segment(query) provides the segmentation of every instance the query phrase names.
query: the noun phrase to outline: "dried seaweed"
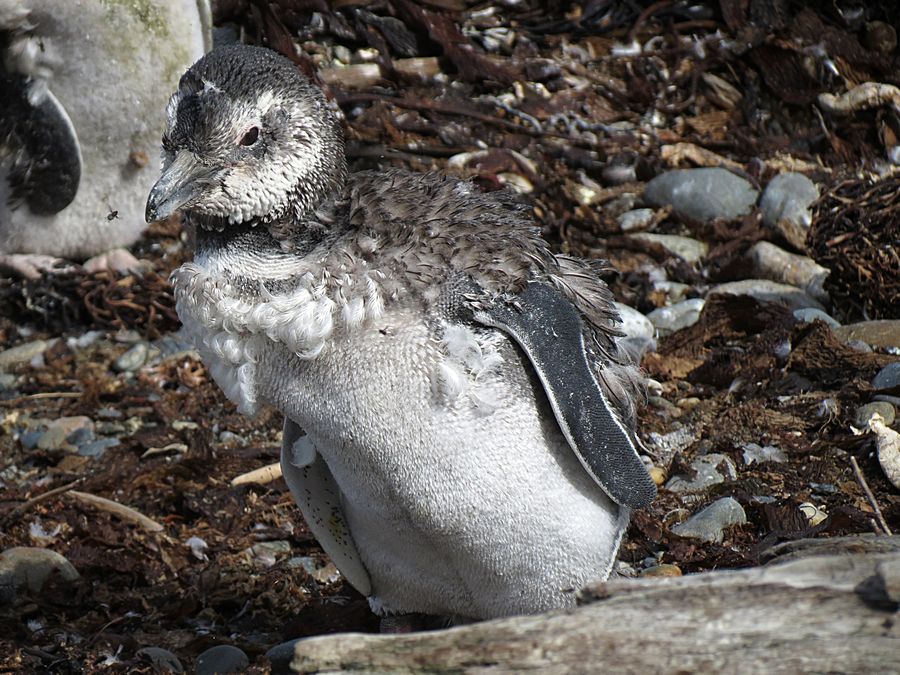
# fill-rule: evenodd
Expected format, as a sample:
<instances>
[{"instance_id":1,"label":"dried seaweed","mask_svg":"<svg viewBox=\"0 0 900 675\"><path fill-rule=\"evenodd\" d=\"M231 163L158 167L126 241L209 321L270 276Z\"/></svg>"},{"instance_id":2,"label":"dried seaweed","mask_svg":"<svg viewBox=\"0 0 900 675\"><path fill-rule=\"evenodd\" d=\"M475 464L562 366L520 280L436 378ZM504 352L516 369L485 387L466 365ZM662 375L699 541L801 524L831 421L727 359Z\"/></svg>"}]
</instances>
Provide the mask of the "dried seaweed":
<instances>
[{"instance_id":1,"label":"dried seaweed","mask_svg":"<svg viewBox=\"0 0 900 675\"><path fill-rule=\"evenodd\" d=\"M811 255L820 264L832 270L825 285L836 306L847 319L900 319L900 176L893 175L874 181L870 178L850 177L838 182L819 200L807 244Z\"/></svg>"}]
</instances>

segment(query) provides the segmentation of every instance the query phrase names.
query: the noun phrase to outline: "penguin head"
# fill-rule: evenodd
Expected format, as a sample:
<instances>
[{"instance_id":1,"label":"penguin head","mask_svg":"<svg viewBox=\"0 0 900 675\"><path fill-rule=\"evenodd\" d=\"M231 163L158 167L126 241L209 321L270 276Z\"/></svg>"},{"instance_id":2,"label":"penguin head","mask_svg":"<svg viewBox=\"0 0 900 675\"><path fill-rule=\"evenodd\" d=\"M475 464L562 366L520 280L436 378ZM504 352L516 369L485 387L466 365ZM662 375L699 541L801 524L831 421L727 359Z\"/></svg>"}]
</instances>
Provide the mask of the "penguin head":
<instances>
[{"instance_id":1,"label":"penguin head","mask_svg":"<svg viewBox=\"0 0 900 675\"><path fill-rule=\"evenodd\" d=\"M338 117L328 105L321 91L307 80L291 61L266 48L235 45L214 50L194 64L183 76L166 109L167 127L162 142L162 175L150 192L146 212L147 221L160 220L180 210L201 216L198 222L214 222L217 228L242 223L269 223L290 217L297 218L309 212L342 184L346 171L343 141Z\"/></svg>"}]
</instances>

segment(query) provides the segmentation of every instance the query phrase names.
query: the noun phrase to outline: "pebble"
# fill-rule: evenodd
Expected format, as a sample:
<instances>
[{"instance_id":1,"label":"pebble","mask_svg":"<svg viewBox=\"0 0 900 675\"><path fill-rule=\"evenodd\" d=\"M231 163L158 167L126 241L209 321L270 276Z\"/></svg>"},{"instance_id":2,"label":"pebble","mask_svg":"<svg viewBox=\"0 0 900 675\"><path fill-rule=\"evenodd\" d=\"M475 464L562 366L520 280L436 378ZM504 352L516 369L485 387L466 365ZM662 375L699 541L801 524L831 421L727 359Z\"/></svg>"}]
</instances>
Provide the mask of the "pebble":
<instances>
[{"instance_id":1,"label":"pebble","mask_svg":"<svg viewBox=\"0 0 900 675\"><path fill-rule=\"evenodd\" d=\"M153 343L153 347L159 352L159 357L162 362L178 359L187 356L195 358L199 360L199 354L190 341L180 333L166 335Z\"/></svg>"},{"instance_id":2,"label":"pebble","mask_svg":"<svg viewBox=\"0 0 900 675\"><path fill-rule=\"evenodd\" d=\"M648 318L636 310L627 305L616 302L615 304L622 322L618 327L626 336L624 342L633 357L637 357L636 362L640 362L640 357L646 352L656 349L655 328Z\"/></svg>"},{"instance_id":3,"label":"pebble","mask_svg":"<svg viewBox=\"0 0 900 675\"><path fill-rule=\"evenodd\" d=\"M839 328L841 324L836 320L825 312L814 308L803 308L794 310L793 315L799 321L805 323L811 323L817 320L823 321L832 328Z\"/></svg>"},{"instance_id":4,"label":"pebble","mask_svg":"<svg viewBox=\"0 0 900 675\"><path fill-rule=\"evenodd\" d=\"M784 450L771 445L761 446L755 443L746 443L742 445L743 455L743 462L748 465L755 463L772 462L782 463L780 462L786 462L788 458Z\"/></svg>"},{"instance_id":5,"label":"pebble","mask_svg":"<svg viewBox=\"0 0 900 675\"><path fill-rule=\"evenodd\" d=\"M867 428L868 421L875 413L879 414L883 419L885 424L888 426L892 425L896 418L896 413L894 405L888 402L880 401L876 401L861 406L857 409L855 417L855 427L862 429Z\"/></svg>"},{"instance_id":6,"label":"pebble","mask_svg":"<svg viewBox=\"0 0 900 675\"><path fill-rule=\"evenodd\" d=\"M37 356L41 356L45 350L50 346L50 342L43 340L36 340L30 342L24 343L0 352L0 371L5 370L18 365L29 362Z\"/></svg>"},{"instance_id":7,"label":"pebble","mask_svg":"<svg viewBox=\"0 0 900 675\"><path fill-rule=\"evenodd\" d=\"M184 668L176 655L166 649L152 646L139 649L135 654L136 657L152 666L155 672L162 673L174 673L179 674L184 672Z\"/></svg>"},{"instance_id":8,"label":"pebble","mask_svg":"<svg viewBox=\"0 0 900 675\"><path fill-rule=\"evenodd\" d=\"M24 587L34 594L39 593L50 577L58 577L67 582L76 581L80 575L71 563L62 555L49 549L32 547L14 547L0 553L0 604L11 602L15 597L16 591Z\"/></svg>"},{"instance_id":9,"label":"pebble","mask_svg":"<svg viewBox=\"0 0 900 675\"><path fill-rule=\"evenodd\" d=\"M9 373L0 373L0 390L9 390L15 387L17 380L18 379L16 375Z\"/></svg>"},{"instance_id":10,"label":"pebble","mask_svg":"<svg viewBox=\"0 0 900 675\"><path fill-rule=\"evenodd\" d=\"M792 310L801 309L810 307L825 311L825 307L804 291L793 286L763 279L748 279L739 281L729 282L717 285L710 290L709 295L721 294L740 295L749 295L760 301L771 302L776 302L786 306Z\"/></svg>"},{"instance_id":11,"label":"pebble","mask_svg":"<svg viewBox=\"0 0 900 675\"><path fill-rule=\"evenodd\" d=\"M735 480L737 475L736 467L730 457L715 452L695 459L690 466L697 472L693 478L678 475L671 477L664 487L669 491L676 493L692 493L699 492L713 485L719 484L729 480Z\"/></svg>"},{"instance_id":12,"label":"pebble","mask_svg":"<svg viewBox=\"0 0 900 675\"><path fill-rule=\"evenodd\" d=\"M92 345L106 335L103 331L90 330L77 337L70 337L66 339L66 345L73 350L84 349Z\"/></svg>"},{"instance_id":13,"label":"pebble","mask_svg":"<svg viewBox=\"0 0 900 675\"><path fill-rule=\"evenodd\" d=\"M757 200L758 192L748 181L724 169L718 168L695 168L669 171L659 175L648 182L644 194L644 199L653 206L672 205L674 211L680 215L696 221L704 222L719 218L731 220L747 214L751 211Z\"/></svg>"},{"instance_id":14,"label":"pebble","mask_svg":"<svg viewBox=\"0 0 900 675\"><path fill-rule=\"evenodd\" d=\"M660 245L669 253L678 256L690 264L696 264L706 256L709 249L708 244L692 238L679 235L672 235L640 232L629 236L633 239Z\"/></svg>"},{"instance_id":15,"label":"pebble","mask_svg":"<svg viewBox=\"0 0 900 675\"><path fill-rule=\"evenodd\" d=\"M895 349L900 350L900 320L873 320L843 326L835 331L840 338L848 342L855 340L864 342L873 347L883 349Z\"/></svg>"},{"instance_id":16,"label":"pebble","mask_svg":"<svg viewBox=\"0 0 900 675\"><path fill-rule=\"evenodd\" d=\"M243 672L249 667L249 657L240 649L230 645L218 645L203 652L197 657L195 671L196 675L224 675Z\"/></svg>"},{"instance_id":17,"label":"pebble","mask_svg":"<svg viewBox=\"0 0 900 675\"><path fill-rule=\"evenodd\" d=\"M74 416L72 417L61 417L49 423L46 429L37 441L36 446L41 449L48 450L56 450L61 449L75 451L78 440L85 442L93 438L93 422L90 418L83 416Z\"/></svg>"},{"instance_id":18,"label":"pebble","mask_svg":"<svg viewBox=\"0 0 900 675\"><path fill-rule=\"evenodd\" d=\"M895 488L900 489L900 433L887 426L878 416L874 416L869 422L868 429L875 434L875 441L877 456L885 475Z\"/></svg>"},{"instance_id":19,"label":"pebble","mask_svg":"<svg viewBox=\"0 0 900 675\"><path fill-rule=\"evenodd\" d=\"M647 207L638 209L627 211L618 216L616 220L620 230L624 232L647 229L653 223L655 215L655 210Z\"/></svg>"},{"instance_id":20,"label":"pebble","mask_svg":"<svg viewBox=\"0 0 900 675\"><path fill-rule=\"evenodd\" d=\"M672 527L672 532L680 536L699 539L713 543L721 543L724 537L724 530L729 527L747 522L746 514L741 504L731 497L723 497L712 503L683 523L678 524Z\"/></svg>"},{"instance_id":21,"label":"pebble","mask_svg":"<svg viewBox=\"0 0 900 675\"><path fill-rule=\"evenodd\" d=\"M678 577L682 576L682 570L676 565L663 563L643 569L640 573L640 577Z\"/></svg>"},{"instance_id":22,"label":"pebble","mask_svg":"<svg viewBox=\"0 0 900 675\"><path fill-rule=\"evenodd\" d=\"M100 438L95 440L90 440L84 443L76 443L78 446L78 454L83 456L97 458L102 456L107 449L120 445L121 441L117 438Z\"/></svg>"},{"instance_id":23,"label":"pebble","mask_svg":"<svg viewBox=\"0 0 900 675\"><path fill-rule=\"evenodd\" d=\"M666 481L667 477L667 472L665 468L655 465L650 467L649 472L652 479L657 486L661 486Z\"/></svg>"},{"instance_id":24,"label":"pebble","mask_svg":"<svg viewBox=\"0 0 900 675\"><path fill-rule=\"evenodd\" d=\"M296 645L301 639L296 639L281 643L271 648L265 654L271 665L271 675L289 675L294 672L289 665L293 659Z\"/></svg>"},{"instance_id":25,"label":"pebble","mask_svg":"<svg viewBox=\"0 0 900 675\"><path fill-rule=\"evenodd\" d=\"M880 370L872 380L872 385L875 390L881 393L900 393L900 361L889 364Z\"/></svg>"},{"instance_id":26,"label":"pebble","mask_svg":"<svg viewBox=\"0 0 900 675\"><path fill-rule=\"evenodd\" d=\"M290 542L282 540L262 542L253 545L250 550L256 562L268 567L274 565L278 557L290 553L291 549Z\"/></svg>"},{"instance_id":27,"label":"pebble","mask_svg":"<svg viewBox=\"0 0 900 675\"><path fill-rule=\"evenodd\" d=\"M804 250L808 232L812 222L811 205L819 198L819 192L815 183L803 174L787 172L774 177L765 188L759 204L764 224L776 230L793 246L799 250Z\"/></svg>"},{"instance_id":28,"label":"pebble","mask_svg":"<svg viewBox=\"0 0 900 675\"><path fill-rule=\"evenodd\" d=\"M672 281L667 280L653 280L653 290L664 293L666 305L669 306L685 300L692 287L690 285Z\"/></svg>"},{"instance_id":29,"label":"pebble","mask_svg":"<svg viewBox=\"0 0 900 675\"><path fill-rule=\"evenodd\" d=\"M650 312L647 316L658 332L659 336L665 336L692 325L698 321L701 312L705 304L705 300L698 298L682 301L667 307L660 307Z\"/></svg>"},{"instance_id":30,"label":"pebble","mask_svg":"<svg viewBox=\"0 0 900 675\"><path fill-rule=\"evenodd\" d=\"M748 255L753 265L753 272L755 276L795 286L804 290L811 296L825 305L830 301L824 287L824 283L830 272L809 257L790 253L766 241L759 241L748 250Z\"/></svg>"},{"instance_id":31,"label":"pebble","mask_svg":"<svg viewBox=\"0 0 900 675\"><path fill-rule=\"evenodd\" d=\"M147 360L149 352L149 346L144 340L136 343L116 359L113 364L113 369L117 372L132 372L137 370L145 364Z\"/></svg>"},{"instance_id":32,"label":"pebble","mask_svg":"<svg viewBox=\"0 0 900 675\"><path fill-rule=\"evenodd\" d=\"M652 444L654 453L659 459L662 464L668 464L676 452L680 452L688 447L700 438L700 431L692 426L685 425L664 434L656 432L650 432L647 437Z\"/></svg>"}]
</instances>

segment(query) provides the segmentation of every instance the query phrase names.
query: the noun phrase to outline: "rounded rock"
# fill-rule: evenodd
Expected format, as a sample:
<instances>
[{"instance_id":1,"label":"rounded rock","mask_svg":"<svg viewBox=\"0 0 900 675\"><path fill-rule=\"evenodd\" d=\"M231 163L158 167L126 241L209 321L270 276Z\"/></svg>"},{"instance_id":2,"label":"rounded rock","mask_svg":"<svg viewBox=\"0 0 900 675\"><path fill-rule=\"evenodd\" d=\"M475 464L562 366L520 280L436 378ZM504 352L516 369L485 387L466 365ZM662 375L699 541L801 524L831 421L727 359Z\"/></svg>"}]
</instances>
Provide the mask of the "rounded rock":
<instances>
[{"instance_id":1,"label":"rounded rock","mask_svg":"<svg viewBox=\"0 0 900 675\"><path fill-rule=\"evenodd\" d=\"M696 458L691 464L691 468L697 473L691 478L678 475L671 477L665 486L668 491L678 493L693 493L702 491L709 487L723 482L727 479L732 481L736 476L736 468L731 458L723 454L713 453Z\"/></svg>"},{"instance_id":2,"label":"rounded rock","mask_svg":"<svg viewBox=\"0 0 900 675\"><path fill-rule=\"evenodd\" d=\"M817 320L823 321L832 328L839 328L841 324L836 320L825 312L814 308L797 309L793 313L794 317L799 321L805 323L811 323Z\"/></svg>"},{"instance_id":3,"label":"rounded rock","mask_svg":"<svg viewBox=\"0 0 900 675\"><path fill-rule=\"evenodd\" d=\"M655 214L655 210L648 208L641 208L627 211L618 216L616 220L620 230L623 232L628 232L636 230L643 230L650 226L653 222Z\"/></svg>"},{"instance_id":4,"label":"rounded rock","mask_svg":"<svg viewBox=\"0 0 900 675\"><path fill-rule=\"evenodd\" d=\"M644 194L644 199L653 206L671 205L676 213L695 221L706 222L719 218L732 220L750 213L757 200L758 192L748 181L722 168L675 169L658 175L647 184Z\"/></svg>"},{"instance_id":5,"label":"rounded rock","mask_svg":"<svg viewBox=\"0 0 900 675\"><path fill-rule=\"evenodd\" d=\"M819 197L819 192L815 183L803 174L787 172L774 177L767 186L759 202L764 224L776 230L793 246L799 250L805 250L806 239L812 221L811 206Z\"/></svg>"},{"instance_id":6,"label":"rounded rock","mask_svg":"<svg viewBox=\"0 0 900 675\"><path fill-rule=\"evenodd\" d=\"M655 328L648 318L636 310L627 305L616 302L615 306L622 322L618 327L625 335L623 343L637 363L645 352L654 350L656 346L655 336Z\"/></svg>"},{"instance_id":7,"label":"rounded rock","mask_svg":"<svg viewBox=\"0 0 900 675\"><path fill-rule=\"evenodd\" d=\"M640 577L682 577L682 570L677 565L664 563L646 568L640 572Z\"/></svg>"},{"instance_id":8,"label":"rounded rock","mask_svg":"<svg viewBox=\"0 0 900 675\"><path fill-rule=\"evenodd\" d=\"M671 235L641 232L631 235L632 239L660 245L668 252L681 258L686 262L693 265L698 263L708 254L708 245L704 242L691 238L678 235Z\"/></svg>"},{"instance_id":9,"label":"rounded rock","mask_svg":"<svg viewBox=\"0 0 900 675\"><path fill-rule=\"evenodd\" d=\"M829 303L829 297L824 287L824 282L830 273L828 269L819 265L809 257L790 253L768 242L759 241L748 250L748 255L753 264L754 276L802 288L811 296L822 303Z\"/></svg>"},{"instance_id":10,"label":"rounded rock","mask_svg":"<svg viewBox=\"0 0 900 675\"><path fill-rule=\"evenodd\" d=\"M144 662L150 664L156 673L174 673L179 674L184 672L184 668L176 655L166 649L152 646L139 649L134 655Z\"/></svg>"},{"instance_id":11,"label":"rounded rock","mask_svg":"<svg viewBox=\"0 0 900 675\"><path fill-rule=\"evenodd\" d=\"M225 675L244 672L249 666L249 657L240 649L231 645L217 645L201 653L197 658L195 671L196 675Z\"/></svg>"},{"instance_id":12,"label":"rounded rock","mask_svg":"<svg viewBox=\"0 0 900 675\"><path fill-rule=\"evenodd\" d=\"M896 393L900 392L900 361L889 364L876 374L872 381L872 385L875 390L881 393Z\"/></svg>"},{"instance_id":13,"label":"rounded rock","mask_svg":"<svg viewBox=\"0 0 900 675\"><path fill-rule=\"evenodd\" d=\"M746 514L741 504L731 497L724 497L712 503L683 523L677 524L671 528L672 532L680 536L699 539L712 543L721 543L724 538L724 530L735 525L743 524L747 522Z\"/></svg>"},{"instance_id":14,"label":"rounded rock","mask_svg":"<svg viewBox=\"0 0 900 675\"><path fill-rule=\"evenodd\" d=\"M900 320L874 320L845 325L835 331L840 338L848 342L855 341L861 341L875 348L900 350Z\"/></svg>"},{"instance_id":15,"label":"rounded rock","mask_svg":"<svg viewBox=\"0 0 900 675\"><path fill-rule=\"evenodd\" d=\"M705 304L705 300L697 298L682 301L667 307L662 307L650 312L647 317L653 324L661 336L665 336L692 325L697 322Z\"/></svg>"},{"instance_id":16,"label":"rounded rock","mask_svg":"<svg viewBox=\"0 0 900 675\"><path fill-rule=\"evenodd\" d=\"M861 406L857 409L855 417L855 427L862 429L867 428L868 423L874 414L880 415L884 421L884 424L888 426L892 425L896 418L896 411L893 404L885 401L876 401Z\"/></svg>"},{"instance_id":17,"label":"rounded rock","mask_svg":"<svg viewBox=\"0 0 900 675\"><path fill-rule=\"evenodd\" d=\"M796 287L764 279L747 279L717 285L710 290L709 295L723 294L736 295L748 295L760 301L780 303L791 310L803 309L812 307L825 312L824 306L804 291Z\"/></svg>"},{"instance_id":18,"label":"rounded rock","mask_svg":"<svg viewBox=\"0 0 900 675\"><path fill-rule=\"evenodd\" d=\"M146 362L149 352L149 345L142 341L135 344L115 360L113 367L116 372L132 372L138 370Z\"/></svg>"},{"instance_id":19,"label":"rounded rock","mask_svg":"<svg viewBox=\"0 0 900 675\"><path fill-rule=\"evenodd\" d=\"M34 594L41 591L49 579L57 577L66 582L76 581L80 575L71 563L62 555L52 550L34 547L14 547L0 553L0 600L8 602L14 598L17 591L23 588Z\"/></svg>"}]
</instances>

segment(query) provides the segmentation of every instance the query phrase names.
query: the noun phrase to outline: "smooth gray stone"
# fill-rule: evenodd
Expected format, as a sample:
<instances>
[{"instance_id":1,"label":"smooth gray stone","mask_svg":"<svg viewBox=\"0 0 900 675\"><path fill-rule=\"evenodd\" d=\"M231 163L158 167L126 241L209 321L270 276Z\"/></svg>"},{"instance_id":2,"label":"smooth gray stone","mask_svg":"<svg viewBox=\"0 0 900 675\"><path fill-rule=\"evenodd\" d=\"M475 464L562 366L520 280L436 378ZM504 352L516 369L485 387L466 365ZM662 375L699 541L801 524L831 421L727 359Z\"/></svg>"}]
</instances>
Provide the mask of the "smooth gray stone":
<instances>
[{"instance_id":1,"label":"smooth gray stone","mask_svg":"<svg viewBox=\"0 0 900 675\"><path fill-rule=\"evenodd\" d=\"M712 503L686 521L671 527L672 532L680 536L699 539L713 543L720 543L724 537L724 530L729 527L747 522L746 514L741 504L731 497L724 497Z\"/></svg>"},{"instance_id":2,"label":"smooth gray stone","mask_svg":"<svg viewBox=\"0 0 900 675\"><path fill-rule=\"evenodd\" d=\"M634 361L638 363L645 352L655 350L656 346L654 326L647 317L624 303L614 303L622 321L618 327L626 336L622 343Z\"/></svg>"},{"instance_id":3,"label":"smooth gray stone","mask_svg":"<svg viewBox=\"0 0 900 675\"><path fill-rule=\"evenodd\" d=\"M24 363L30 362L34 357L42 354L50 345L49 341L42 340L36 340L30 342L24 343L0 352L0 371L5 370L11 367Z\"/></svg>"},{"instance_id":4,"label":"smooth gray stone","mask_svg":"<svg viewBox=\"0 0 900 675\"><path fill-rule=\"evenodd\" d=\"M873 379L871 384L876 391L886 393L895 393L900 392L900 361L886 365Z\"/></svg>"},{"instance_id":5,"label":"smooth gray stone","mask_svg":"<svg viewBox=\"0 0 900 675\"><path fill-rule=\"evenodd\" d=\"M240 649L230 645L216 645L197 656L195 675L225 675L244 672L249 666L249 657Z\"/></svg>"},{"instance_id":6,"label":"smooth gray stone","mask_svg":"<svg viewBox=\"0 0 900 675\"><path fill-rule=\"evenodd\" d=\"M301 640L295 639L280 644L273 647L268 650L265 655L270 662L272 675L290 675L294 672L289 665L293 659L296 644Z\"/></svg>"},{"instance_id":7,"label":"smooth gray stone","mask_svg":"<svg viewBox=\"0 0 900 675\"><path fill-rule=\"evenodd\" d=\"M114 361L113 367L116 372L132 372L137 370L143 366L147 360L149 352L149 346L146 342L142 341L135 344Z\"/></svg>"},{"instance_id":8,"label":"smooth gray stone","mask_svg":"<svg viewBox=\"0 0 900 675\"><path fill-rule=\"evenodd\" d=\"M827 304L831 301L824 287L824 283L830 272L827 268L822 267L809 257L790 253L766 241L759 241L748 250L748 255L752 262L755 276L802 288L810 295L823 304Z\"/></svg>"},{"instance_id":9,"label":"smooth gray stone","mask_svg":"<svg viewBox=\"0 0 900 675\"><path fill-rule=\"evenodd\" d=\"M855 419L856 426L861 429L866 427L869 420L874 413L878 413L884 420L885 425L889 426L892 425L896 418L896 410L892 403L884 401L875 401L859 407L856 412Z\"/></svg>"},{"instance_id":10,"label":"smooth gray stone","mask_svg":"<svg viewBox=\"0 0 900 675\"><path fill-rule=\"evenodd\" d=\"M644 194L644 199L653 206L671 205L676 213L696 221L706 222L718 218L732 220L749 213L757 202L758 192L748 181L724 169L718 168L698 168L668 171L655 177L647 184Z\"/></svg>"},{"instance_id":11,"label":"smooth gray stone","mask_svg":"<svg viewBox=\"0 0 900 675\"><path fill-rule=\"evenodd\" d=\"M180 674L184 672L184 668L176 655L165 649L151 646L139 649L134 655L152 666L157 673L171 673Z\"/></svg>"},{"instance_id":12,"label":"smooth gray stone","mask_svg":"<svg viewBox=\"0 0 900 675\"><path fill-rule=\"evenodd\" d=\"M805 308L801 309L798 309L793 312L795 318L805 323L811 323L816 320L820 320L833 328L839 328L841 324L828 314L820 310L813 308Z\"/></svg>"},{"instance_id":13,"label":"smooth gray stone","mask_svg":"<svg viewBox=\"0 0 900 675\"><path fill-rule=\"evenodd\" d=\"M735 465L731 458L723 454L714 453L697 458L691 463L691 467L696 471L696 475L692 478L677 475L670 478L664 487L669 491L677 493L692 493L702 491L711 486L730 480L734 480L737 474Z\"/></svg>"},{"instance_id":14,"label":"smooth gray stone","mask_svg":"<svg viewBox=\"0 0 900 675\"><path fill-rule=\"evenodd\" d=\"M764 224L780 232L790 244L800 250L805 250L806 237L812 222L811 206L819 198L819 191L814 182L802 174L787 172L774 177L766 187L759 202Z\"/></svg>"},{"instance_id":15,"label":"smooth gray stone","mask_svg":"<svg viewBox=\"0 0 900 675\"><path fill-rule=\"evenodd\" d=\"M883 349L900 349L900 320L875 320L845 325L834 331L840 338L848 342L855 340L859 340L873 347Z\"/></svg>"},{"instance_id":16,"label":"smooth gray stone","mask_svg":"<svg viewBox=\"0 0 900 675\"><path fill-rule=\"evenodd\" d=\"M48 450L66 449L66 446L77 445L79 441L85 443L93 439L93 422L90 418L82 416L59 418L50 422L37 442L37 447Z\"/></svg>"},{"instance_id":17,"label":"smooth gray stone","mask_svg":"<svg viewBox=\"0 0 900 675\"><path fill-rule=\"evenodd\" d=\"M803 290L789 285L763 279L748 279L720 284L712 288L708 295L722 294L739 295L748 295L765 302L774 302L782 304L792 310L808 308L810 307L825 311L825 307Z\"/></svg>"},{"instance_id":18,"label":"smooth gray stone","mask_svg":"<svg viewBox=\"0 0 900 675\"><path fill-rule=\"evenodd\" d=\"M707 255L709 248L706 243L689 237L682 236L641 232L630 235L632 239L658 244L671 254L676 255L691 264L696 264Z\"/></svg>"},{"instance_id":19,"label":"smooth gray stone","mask_svg":"<svg viewBox=\"0 0 900 675\"><path fill-rule=\"evenodd\" d=\"M646 229L653 221L655 214L654 209L646 208L641 208L627 211L618 216L616 220L620 230L623 232L627 232Z\"/></svg>"},{"instance_id":20,"label":"smooth gray stone","mask_svg":"<svg viewBox=\"0 0 900 675\"><path fill-rule=\"evenodd\" d=\"M51 577L57 577L67 582L76 581L80 575L71 563L62 555L49 549L33 547L14 547L0 553L0 604L11 602L19 589L25 588L32 594L38 594Z\"/></svg>"},{"instance_id":21,"label":"smooth gray stone","mask_svg":"<svg viewBox=\"0 0 900 675\"><path fill-rule=\"evenodd\" d=\"M656 328L660 336L665 336L692 325L696 323L705 304L705 300L697 298L682 301L667 307L658 308L650 312L647 317Z\"/></svg>"}]
</instances>

